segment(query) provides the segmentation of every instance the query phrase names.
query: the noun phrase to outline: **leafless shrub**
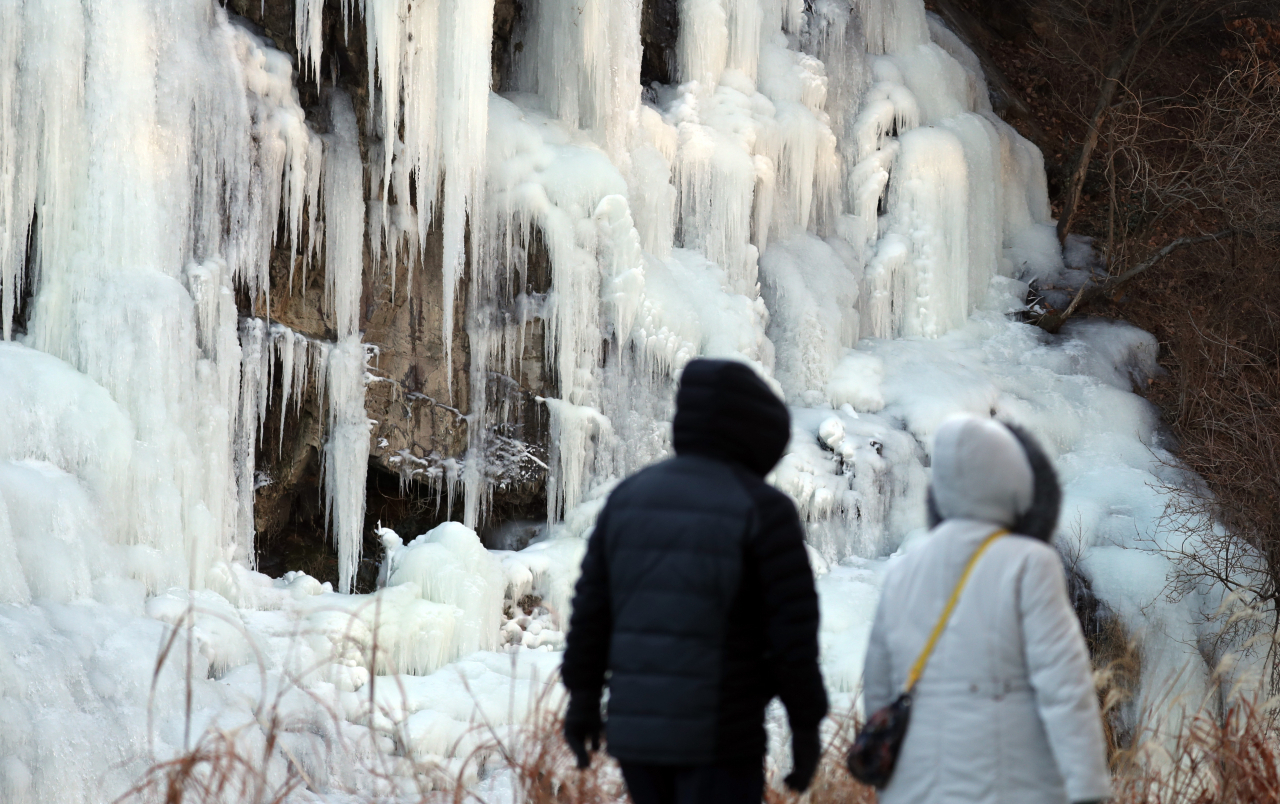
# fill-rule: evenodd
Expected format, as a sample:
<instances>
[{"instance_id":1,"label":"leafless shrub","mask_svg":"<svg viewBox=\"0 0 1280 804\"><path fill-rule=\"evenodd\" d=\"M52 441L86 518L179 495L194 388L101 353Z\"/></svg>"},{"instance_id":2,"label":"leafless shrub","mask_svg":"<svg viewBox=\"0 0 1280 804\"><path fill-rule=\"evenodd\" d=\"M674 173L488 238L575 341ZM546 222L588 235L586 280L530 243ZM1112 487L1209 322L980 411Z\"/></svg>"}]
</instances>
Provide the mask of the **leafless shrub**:
<instances>
[{"instance_id":1,"label":"leafless shrub","mask_svg":"<svg viewBox=\"0 0 1280 804\"><path fill-rule=\"evenodd\" d=\"M1260 47L1242 40L1242 60L1210 86L1177 98L1148 101L1132 94L1112 111L1110 131L1114 157L1122 165L1116 176L1120 191L1141 201L1149 225L1171 217L1211 218L1216 228L1226 228L1251 237L1266 248L1280 243L1280 65L1263 57Z\"/></svg>"},{"instance_id":2,"label":"leafless shrub","mask_svg":"<svg viewBox=\"0 0 1280 804\"><path fill-rule=\"evenodd\" d=\"M1182 446L1176 463L1170 465L1176 479L1164 484L1167 502L1161 526L1182 538L1167 552L1175 563L1170 592L1178 595L1212 586L1227 592L1229 604L1217 616L1216 638L1200 648L1211 663L1243 645L1256 644L1272 669L1272 692L1280 690L1275 634L1280 613L1280 369L1280 329L1255 329L1252 339L1207 330L1190 317L1177 328L1178 341L1170 344L1171 355L1178 360L1179 389L1164 395Z\"/></svg>"},{"instance_id":3,"label":"leafless shrub","mask_svg":"<svg viewBox=\"0 0 1280 804\"><path fill-rule=\"evenodd\" d=\"M1113 275L1094 289L1113 301L1129 293L1118 313L1158 335L1166 377L1154 380L1148 396L1160 406L1180 447L1165 476L1166 508L1161 528L1180 537L1168 554L1177 564L1169 588L1174 596L1213 586L1226 592L1233 604L1215 616L1215 636L1198 646L1210 664L1246 643L1265 653L1274 669L1277 656L1272 634L1280 623L1280 294L1274 290L1273 270L1280 248L1280 63L1280 28L1238 20L1227 26L1239 35L1234 46L1222 52L1222 73L1176 97L1149 98L1130 86L1108 115L1106 177L1109 193L1107 254ZM1215 244L1173 254L1175 246L1209 240ZM1280 671L1272 670L1271 691L1280 691ZM1143 272L1164 257L1158 270Z\"/></svg>"},{"instance_id":4,"label":"leafless shrub","mask_svg":"<svg viewBox=\"0 0 1280 804\"><path fill-rule=\"evenodd\" d=\"M1085 96L1082 107L1070 110L1079 116L1084 128L1076 155L1067 169L1060 205L1057 236L1064 243L1079 211L1092 161L1102 139L1108 139L1106 125L1126 87L1132 87L1158 63L1161 52L1186 35L1189 31L1233 3L1215 3L1204 0L1047 0L1035 6L1041 40L1037 47L1041 55L1075 70L1082 68L1096 80L1097 92L1091 97Z\"/></svg>"}]
</instances>

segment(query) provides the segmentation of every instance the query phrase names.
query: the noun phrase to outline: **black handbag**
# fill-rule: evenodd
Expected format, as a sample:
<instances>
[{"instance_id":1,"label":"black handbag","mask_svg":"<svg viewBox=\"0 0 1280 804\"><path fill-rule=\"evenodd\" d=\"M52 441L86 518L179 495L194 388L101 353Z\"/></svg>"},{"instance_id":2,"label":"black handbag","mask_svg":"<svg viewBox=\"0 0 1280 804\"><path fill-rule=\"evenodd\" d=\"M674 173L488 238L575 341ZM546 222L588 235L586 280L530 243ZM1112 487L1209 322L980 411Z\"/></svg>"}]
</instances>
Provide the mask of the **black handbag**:
<instances>
[{"instance_id":1,"label":"black handbag","mask_svg":"<svg viewBox=\"0 0 1280 804\"><path fill-rule=\"evenodd\" d=\"M860 782L879 788L885 787L891 779L908 727L912 710L914 689L940 635L944 631L970 573L985 550L999 537L1007 534L1008 530L1000 530L989 536L973 553L966 566L925 645L911 669L903 691L892 703L875 711L858 731L846 763L851 774Z\"/></svg>"}]
</instances>

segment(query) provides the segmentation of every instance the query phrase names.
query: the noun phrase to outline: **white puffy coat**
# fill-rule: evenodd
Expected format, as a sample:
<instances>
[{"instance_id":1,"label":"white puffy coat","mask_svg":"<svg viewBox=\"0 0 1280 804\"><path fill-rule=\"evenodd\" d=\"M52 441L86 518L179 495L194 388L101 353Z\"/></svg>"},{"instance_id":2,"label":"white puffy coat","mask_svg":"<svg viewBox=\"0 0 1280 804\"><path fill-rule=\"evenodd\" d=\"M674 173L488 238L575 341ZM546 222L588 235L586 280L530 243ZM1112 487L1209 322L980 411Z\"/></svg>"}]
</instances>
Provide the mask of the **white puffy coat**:
<instances>
[{"instance_id":1,"label":"white puffy coat","mask_svg":"<svg viewBox=\"0 0 1280 804\"><path fill-rule=\"evenodd\" d=\"M1084 638L1068 598L1063 566L1054 548L1039 540L1011 534L997 539L979 560L917 686L910 724L893 778L880 795L880 804L1060 804L1106 798L1110 785L1101 720ZM992 500L1012 500L995 473L957 471L940 479L939 445L935 449L933 491L952 508L927 540L888 568L867 652L864 678L865 710L868 714L889 703L901 692L910 670L971 554L989 534L1013 523L1018 512L991 515ZM937 494L939 481L963 484L963 493ZM1001 522L955 516L980 511Z\"/></svg>"}]
</instances>

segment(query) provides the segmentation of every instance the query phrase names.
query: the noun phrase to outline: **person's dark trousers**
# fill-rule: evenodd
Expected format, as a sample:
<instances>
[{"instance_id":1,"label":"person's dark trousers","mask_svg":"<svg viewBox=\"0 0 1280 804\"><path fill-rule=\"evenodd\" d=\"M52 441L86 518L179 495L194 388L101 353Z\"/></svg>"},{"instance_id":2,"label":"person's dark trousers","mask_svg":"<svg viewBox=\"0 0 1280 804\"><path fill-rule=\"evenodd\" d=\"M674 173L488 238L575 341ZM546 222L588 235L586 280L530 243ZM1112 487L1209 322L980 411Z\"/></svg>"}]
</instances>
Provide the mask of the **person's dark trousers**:
<instances>
[{"instance_id":1,"label":"person's dark trousers","mask_svg":"<svg viewBox=\"0 0 1280 804\"><path fill-rule=\"evenodd\" d=\"M762 801L764 782L762 760L746 764L690 766L675 766L621 763L623 776L634 804L758 804Z\"/></svg>"}]
</instances>

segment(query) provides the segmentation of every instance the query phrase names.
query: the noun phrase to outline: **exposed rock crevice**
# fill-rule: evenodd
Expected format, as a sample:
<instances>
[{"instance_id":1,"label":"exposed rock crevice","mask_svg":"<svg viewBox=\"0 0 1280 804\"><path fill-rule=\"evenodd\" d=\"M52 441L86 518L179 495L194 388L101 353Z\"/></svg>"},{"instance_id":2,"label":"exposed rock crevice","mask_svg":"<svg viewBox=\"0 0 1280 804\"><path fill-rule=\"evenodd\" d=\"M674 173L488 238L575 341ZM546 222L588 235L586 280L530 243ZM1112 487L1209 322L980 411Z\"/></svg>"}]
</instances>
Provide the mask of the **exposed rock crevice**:
<instances>
[{"instance_id":1,"label":"exposed rock crevice","mask_svg":"<svg viewBox=\"0 0 1280 804\"><path fill-rule=\"evenodd\" d=\"M381 248L377 262L366 236L360 325L364 342L374 348L365 405L372 425L365 537L365 564L381 557L373 531L380 522L410 538L446 519L461 519L461 466L468 446L471 358L466 329L466 276L456 296L450 360L445 357L441 232L432 226L425 247L408 259L409 250L399 247L394 266ZM326 527L320 466L325 437L323 401L310 392L295 413L292 400L280 431L279 386L273 392L259 449L255 518L259 568L271 574L300 568L323 580L336 580L337 560ZM493 460L487 472L491 490L484 532L498 532L506 521L545 519L547 415L533 397L551 392L545 361L543 322L526 321L522 352L511 375L491 374L485 451ZM366 188L370 188L370 160L379 158L383 148L376 131L371 131L364 22L358 13L344 22L340 0L325 0L323 37L326 44L316 80L296 75L295 87L311 128L323 136L329 129L326 95L336 88L351 95L359 124ZM302 257L312 246L304 241L295 254L282 236L271 256L269 305L241 294L241 315L265 316L315 340L332 341L337 333L324 291L324 251L322 242L309 262ZM296 60L293 0L226 0L227 11ZM497 0L494 13L493 87L500 91L512 87L529 0ZM544 249L532 248L525 292L545 293L550 286L550 265ZM355 585L363 590L373 582L362 564Z\"/></svg>"}]
</instances>

